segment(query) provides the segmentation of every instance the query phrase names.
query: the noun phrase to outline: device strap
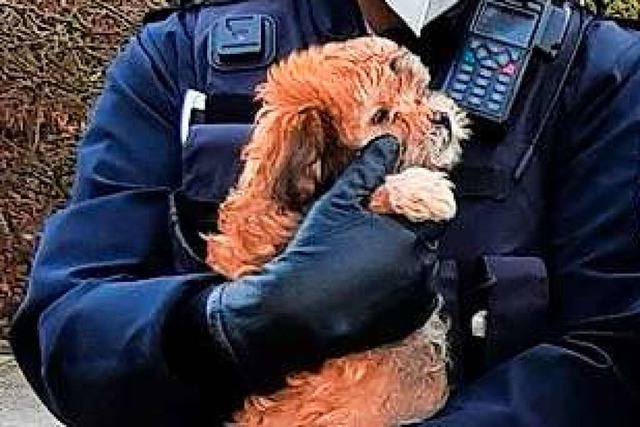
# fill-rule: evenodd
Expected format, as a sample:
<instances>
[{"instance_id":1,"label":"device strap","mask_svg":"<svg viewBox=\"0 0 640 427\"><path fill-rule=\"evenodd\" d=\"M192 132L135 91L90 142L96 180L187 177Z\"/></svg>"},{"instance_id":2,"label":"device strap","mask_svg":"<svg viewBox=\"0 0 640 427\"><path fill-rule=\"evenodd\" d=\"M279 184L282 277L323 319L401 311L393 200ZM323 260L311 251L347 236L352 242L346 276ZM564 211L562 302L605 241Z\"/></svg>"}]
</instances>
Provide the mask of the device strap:
<instances>
[{"instance_id":1,"label":"device strap","mask_svg":"<svg viewBox=\"0 0 640 427\"><path fill-rule=\"evenodd\" d=\"M530 144L520 158L513 172L512 176L515 181L519 181L524 175L533 158L545 146L544 137L548 129L549 124L558 104L572 70L572 66L576 58L583 41L586 31L590 19L586 17L582 11L574 11L577 23L573 24L574 30L569 30L569 35L566 41L569 47L568 55L564 59L557 62L558 66L564 69L553 94L549 102L549 107L534 135Z\"/></svg>"}]
</instances>

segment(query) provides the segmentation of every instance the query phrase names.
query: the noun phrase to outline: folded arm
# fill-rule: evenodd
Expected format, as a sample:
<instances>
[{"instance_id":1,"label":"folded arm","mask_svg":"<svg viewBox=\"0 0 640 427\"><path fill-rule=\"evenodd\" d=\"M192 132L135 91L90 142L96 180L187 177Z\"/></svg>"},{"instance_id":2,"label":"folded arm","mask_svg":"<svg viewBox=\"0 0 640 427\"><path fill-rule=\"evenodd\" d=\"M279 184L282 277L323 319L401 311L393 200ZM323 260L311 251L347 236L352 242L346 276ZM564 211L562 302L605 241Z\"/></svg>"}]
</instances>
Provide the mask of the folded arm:
<instances>
[{"instance_id":1,"label":"folded arm","mask_svg":"<svg viewBox=\"0 0 640 427\"><path fill-rule=\"evenodd\" d=\"M551 293L558 331L557 338L533 348L496 368L476 382L455 394L444 413L423 426L473 426L477 427L528 426L637 426L637 409L640 402L640 272L640 218L638 209L640 198L640 102L640 59L637 54L640 38L637 33L623 31L607 23L592 26L577 64L577 77L566 89L565 112L562 121L566 131L554 141L549 180L550 249L547 264L551 279Z\"/></svg>"},{"instance_id":2,"label":"folded arm","mask_svg":"<svg viewBox=\"0 0 640 427\"><path fill-rule=\"evenodd\" d=\"M51 410L64 421L73 425L178 425L206 412L212 423L226 408L238 391L231 388L233 371L208 343L204 317L185 328L176 310L198 300L198 294L220 282L221 278L212 274L173 276L169 229L169 193L181 183L181 158L178 121L182 95L177 83L178 52L188 46L181 24L175 18L147 27L130 42L109 68L104 89L90 117L89 127L79 146L77 176L70 204L48 220L35 258L26 301L16 317L12 331L12 343L17 359L35 390ZM202 387L208 380L210 385L205 395Z\"/></svg>"}]
</instances>

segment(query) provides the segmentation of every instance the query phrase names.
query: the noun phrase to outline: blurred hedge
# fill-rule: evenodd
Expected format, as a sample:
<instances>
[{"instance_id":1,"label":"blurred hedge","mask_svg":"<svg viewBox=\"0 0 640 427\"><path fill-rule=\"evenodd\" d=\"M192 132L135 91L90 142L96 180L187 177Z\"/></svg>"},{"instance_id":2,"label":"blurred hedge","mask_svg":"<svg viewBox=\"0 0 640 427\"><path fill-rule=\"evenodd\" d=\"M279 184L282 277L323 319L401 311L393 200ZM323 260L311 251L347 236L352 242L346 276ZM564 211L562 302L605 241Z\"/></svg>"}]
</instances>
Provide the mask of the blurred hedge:
<instances>
[{"instance_id":1,"label":"blurred hedge","mask_svg":"<svg viewBox=\"0 0 640 427\"><path fill-rule=\"evenodd\" d=\"M137 27L144 11L165 5L165 0L0 0L0 251L0 341L6 333L9 318L23 297L23 284L28 273L29 261L43 218L64 203L71 180L75 142L83 127L86 111L99 89L104 67L121 43ZM611 4L611 14L637 17L640 0L614 0Z\"/></svg>"},{"instance_id":2,"label":"blurred hedge","mask_svg":"<svg viewBox=\"0 0 640 427\"><path fill-rule=\"evenodd\" d=\"M165 4L159 0L0 0L0 255L0 340L6 335L9 318L23 297L23 288L33 247L36 242L43 218L64 202L71 181L75 143L83 125L86 111L99 89L104 67L122 42L138 26L144 11Z\"/></svg>"},{"instance_id":3,"label":"blurred hedge","mask_svg":"<svg viewBox=\"0 0 640 427\"><path fill-rule=\"evenodd\" d=\"M608 14L614 16L632 18L636 18L640 17L640 0L612 0L608 2ZM607 1L605 0L605 4Z\"/></svg>"}]
</instances>

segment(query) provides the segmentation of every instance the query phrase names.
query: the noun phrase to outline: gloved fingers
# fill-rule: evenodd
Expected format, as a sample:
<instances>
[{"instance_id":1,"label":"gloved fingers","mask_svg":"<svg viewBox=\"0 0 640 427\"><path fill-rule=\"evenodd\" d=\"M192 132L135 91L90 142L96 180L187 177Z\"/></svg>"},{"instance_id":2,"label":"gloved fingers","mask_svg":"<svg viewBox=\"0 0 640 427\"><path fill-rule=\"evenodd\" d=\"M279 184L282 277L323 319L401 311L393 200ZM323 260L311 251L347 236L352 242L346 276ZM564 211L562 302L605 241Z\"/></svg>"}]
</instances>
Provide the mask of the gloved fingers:
<instances>
[{"instance_id":1,"label":"gloved fingers","mask_svg":"<svg viewBox=\"0 0 640 427\"><path fill-rule=\"evenodd\" d=\"M371 194L384 181L384 177L392 171L396 163L400 147L397 139L388 135L376 138L363 149L358 157L351 163L337 180L329 191L321 198L320 202L330 200L344 204L360 204L363 199Z\"/></svg>"}]
</instances>

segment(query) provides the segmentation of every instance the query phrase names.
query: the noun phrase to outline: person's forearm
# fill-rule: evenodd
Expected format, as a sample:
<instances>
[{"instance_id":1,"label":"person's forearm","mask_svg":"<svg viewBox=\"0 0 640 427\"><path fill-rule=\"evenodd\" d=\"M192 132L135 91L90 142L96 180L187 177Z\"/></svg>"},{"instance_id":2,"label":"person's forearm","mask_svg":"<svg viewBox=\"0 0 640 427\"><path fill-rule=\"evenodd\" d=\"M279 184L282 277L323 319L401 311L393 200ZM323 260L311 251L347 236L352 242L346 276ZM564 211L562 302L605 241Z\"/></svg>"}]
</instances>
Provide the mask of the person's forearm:
<instances>
[{"instance_id":1,"label":"person's forearm","mask_svg":"<svg viewBox=\"0 0 640 427\"><path fill-rule=\"evenodd\" d=\"M601 346L591 344L586 336L583 341L567 338L555 344L540 345L499 366L474 383L456 392L443 412L431 420L420 423L420 427L458 427L463 426L486 427L511 427L515 425L525 427L567 427L571 426L590 427L614 426L619 427L634 426L638 423L631 415L636 413L640 401L637 378L630 377L627 362ZM624 349L638 348L639 340L621 336L614 345ZM634 351L636 361L640 355Z\"/></svg>"},{"instance_id":2,"label":"person's forearm","mask_svg":"<svg viewBox=\"0 0 640 427\"><path fill-rule=\"evenodd\" d=\"M178 66L188 66L191 43L175 15L164 22L145 27L120 53L108 70L103 91L96 104L87 130L79 146L76 180L69 206L48 220L33 267L27 298L12 327L12 343L17 360L37 393L56 415L71 425L185 425L205 412L206 420L222 419L229 386L217 376L226 372L226 367L218 369L215 356L198 355L204 363L191 362L192 371L202 370L202 378L195 379L176 369L172 357L189 360L187 353L201 344L186 337L173 341L174 313L196 293L218 279L211 275L179 276L174 272L169 231L169 193L180 184L181 148L177 123L180 117L181 93L176 82Z\"/></svg>"},{"instance_id":3,"label":"person's forearm","mask_svg":"<svg viewBox=\"0 0 640 427\"><path fill-rule=\"evenodd\" d=\"M18 361L38 393L57 416L71 425L128 425L135 419L142 425L183 425L180 421L206 415L208 419L225 417L233 401L234 389L239 384L213 345L206 346L207 337L185 327L177 324L177 312L185 312L201 290L212 288L221 278L213 274L143 277L171 262L170 255L157 241L163 241L157 230L167 230L167 195L161 191L140 191L97 199L68 208L50 219L34 264L28 299L17 317L12 330L14 350ZM95 230L97 220L103 232ZM145 260L153 259L157 265Z\"/></svg>"}]
</instances>

